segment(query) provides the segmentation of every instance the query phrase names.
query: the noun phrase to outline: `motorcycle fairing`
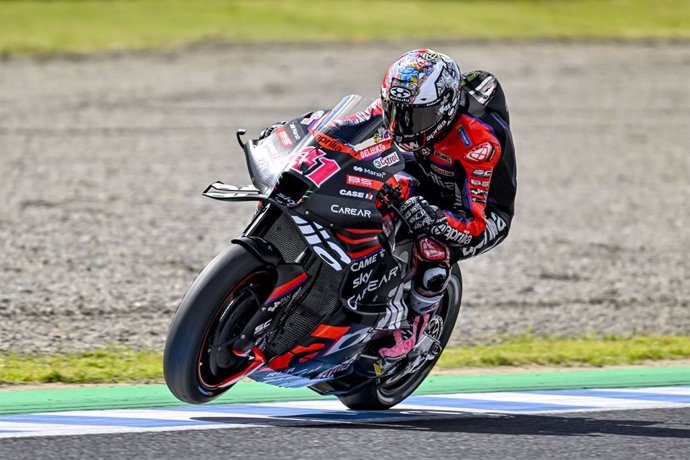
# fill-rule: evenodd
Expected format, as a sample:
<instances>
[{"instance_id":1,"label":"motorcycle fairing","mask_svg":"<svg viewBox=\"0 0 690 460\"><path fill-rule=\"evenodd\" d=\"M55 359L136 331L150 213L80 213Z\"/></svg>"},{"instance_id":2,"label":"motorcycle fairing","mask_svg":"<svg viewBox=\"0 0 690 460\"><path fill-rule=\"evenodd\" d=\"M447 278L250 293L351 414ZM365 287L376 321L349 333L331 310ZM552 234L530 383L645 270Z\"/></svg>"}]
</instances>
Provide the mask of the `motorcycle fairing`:
<instances>
[{"instance_id":1,"label":"motorcycle fairing","mask_svg":"<svg viewBox=\"0 0 690 460\"><path fill-rule=\"evenodd\" d=\"M353 372L353 365L371 341L393 329L399 328L404 320L402 265L393 255L393 248L382 228L382 217L377 204L377 195L383 184L404 168L402 157L389 140L378 142L366 141L381 127L381 120L375 119L358 126L352 123L338 124L338 116L345 116L362 98L349 97L317 122L310 121L309 132L290 149L277 131L262 141L253 140L245 144L245 153L256 192L248 192L268 204L261 209L244 235L250 239L271 207L289 216L305 244L327 265L338 273L339 281L338 295L341 307L315 325L311 333L281 354L270 359L267 365L252 374L252 379L282 386L304 386L335 379ZM237 191L220 189L226 193L246 193L244 189ZM307 283L305 292L319 288ZM366 145L365 149L358 151L352 145Z\"/></svg>"}]
</instances>

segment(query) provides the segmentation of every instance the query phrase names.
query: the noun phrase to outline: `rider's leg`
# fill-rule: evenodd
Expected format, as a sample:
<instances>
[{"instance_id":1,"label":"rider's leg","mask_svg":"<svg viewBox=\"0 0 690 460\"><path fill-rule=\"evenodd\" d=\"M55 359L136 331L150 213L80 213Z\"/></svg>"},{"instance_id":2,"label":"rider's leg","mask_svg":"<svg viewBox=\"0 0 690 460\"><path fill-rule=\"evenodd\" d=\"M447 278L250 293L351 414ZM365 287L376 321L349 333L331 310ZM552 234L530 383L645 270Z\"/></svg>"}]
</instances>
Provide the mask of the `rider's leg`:
<instances>
[{"instance_id":1,"label":"rider's leg","mask_svg":"<svg viewBox=\"0 0 690 460\"><path fill-rule=\"evenodd\" d=\"M413 251L413 265L415 273L409 297L409 306L416 314L423 314L433 311L440 301L449 279L450 273L450 252L447 246L428 237L422 236L416 239Z\"/></svg>"},{"instance_id":2,"label":"rider's leg","mask_svg":"<svg viewBox=\"0 0 690 460\"><path fill-rule=\"evenodd\" d=\"M412 256L415 273L408 299L406 303L408 310L408 320L405 326L393 332L391 341L386 346L379 349L379 353L383 358L394 359L400 358L407 354L416 344L425 328L429 317L438 306L450 276L450 252L446 246L426 236L420 236L415 242Z\"/></svg>"}]
</instances>

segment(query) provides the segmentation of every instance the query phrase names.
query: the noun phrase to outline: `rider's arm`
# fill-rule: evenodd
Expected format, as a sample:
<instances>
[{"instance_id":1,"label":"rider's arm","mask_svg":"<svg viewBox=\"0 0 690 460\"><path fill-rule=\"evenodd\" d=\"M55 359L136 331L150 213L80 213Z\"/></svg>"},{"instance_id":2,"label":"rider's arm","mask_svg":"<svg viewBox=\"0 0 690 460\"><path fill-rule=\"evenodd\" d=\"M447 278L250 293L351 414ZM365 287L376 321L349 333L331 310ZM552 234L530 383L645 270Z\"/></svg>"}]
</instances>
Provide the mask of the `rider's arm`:
<instances>
[{"instance_id":1,"label":"rider's arm","mask_svg":"<svg viewBox=\"0 0 690 460\"><path fill-rule=\"evenodd\" d=\"M448 225L443 234L444 239L450 244L461 245L475 244L477 240L481 239L486 228L486 217L485 212L493 170L500 158L501 148L496 138L487 136L483 141L454 157L455 183L455 201L453 209L443 211Z\"/></svg>"}]
</instances>

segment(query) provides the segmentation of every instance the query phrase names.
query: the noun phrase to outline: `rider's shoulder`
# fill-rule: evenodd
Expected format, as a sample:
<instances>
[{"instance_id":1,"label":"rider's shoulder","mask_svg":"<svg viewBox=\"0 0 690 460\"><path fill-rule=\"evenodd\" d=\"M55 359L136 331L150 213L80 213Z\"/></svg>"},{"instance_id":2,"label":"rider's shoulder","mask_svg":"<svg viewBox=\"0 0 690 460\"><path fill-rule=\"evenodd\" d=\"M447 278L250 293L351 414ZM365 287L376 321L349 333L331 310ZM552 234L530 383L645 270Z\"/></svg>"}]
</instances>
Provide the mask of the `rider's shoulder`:
<instances>
[{"instance_id":1,"label":"rider's shoulder","mask_svg":"<svg viewBox=\"0 0 690 460\"><path fill-rule=\"evenodd\" d=\"M490 112L495 112L503 118L508 124L509 120L508 109L505 95L500 83L495 75L487 71L481 70L475 70L462 74L462 86L469 96L469 105L468 112L479 119Z\"/></svg>"}]
</instances>

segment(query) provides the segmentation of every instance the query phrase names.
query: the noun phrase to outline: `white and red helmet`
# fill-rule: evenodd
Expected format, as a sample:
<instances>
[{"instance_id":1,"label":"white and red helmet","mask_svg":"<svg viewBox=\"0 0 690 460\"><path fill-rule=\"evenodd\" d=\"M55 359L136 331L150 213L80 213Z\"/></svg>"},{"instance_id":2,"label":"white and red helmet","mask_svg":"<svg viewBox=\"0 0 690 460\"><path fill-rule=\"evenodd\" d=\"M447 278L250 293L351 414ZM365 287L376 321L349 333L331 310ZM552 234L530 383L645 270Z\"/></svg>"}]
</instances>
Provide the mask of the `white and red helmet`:
<instances>
[{"instance_id":1,"label":"white and red helmet","mask_svg":"<svg viewBox=\"0 0 690 460\"><path fill-rule=\"evenodd\" d=\"M410 151L420 149L443 135L454 119L461 104L461 75L457 64L447 56L429 49L419 49L405 52L391 65L383 80L381 91L381 97L384 124L392 134L397 145L403 150Z\"/></svg>"}]
</instances>

